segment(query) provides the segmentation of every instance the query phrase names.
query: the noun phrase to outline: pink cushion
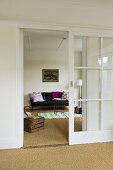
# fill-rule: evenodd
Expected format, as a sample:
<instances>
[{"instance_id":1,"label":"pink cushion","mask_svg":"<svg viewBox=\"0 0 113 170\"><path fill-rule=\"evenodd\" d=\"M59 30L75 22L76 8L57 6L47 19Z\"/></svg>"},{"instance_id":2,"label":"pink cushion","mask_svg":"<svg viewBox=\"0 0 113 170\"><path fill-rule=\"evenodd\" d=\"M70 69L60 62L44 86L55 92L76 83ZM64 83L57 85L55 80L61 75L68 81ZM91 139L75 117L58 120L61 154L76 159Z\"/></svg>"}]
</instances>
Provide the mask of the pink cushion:
<instances>
[{"instance_id":1,"label":"pink cushion","mask_svg":"<svg viewBox=\"0 0 113 170\"><path fill-rule=\"evenodd\" d=\"M69 100L69 92L63 92L62 97L62 99L67 100Z\"/></svg>"},{"instance_id":2,"label":"pink cushion","mask_svg":"<svg viewBox=\"0 0 113 170\"><path fill-rule=\"evenodd\" d=\"M52 92L52 96L53 100L55 98L61 98L62 94L62 92L55 91L57 92Z\"/></svg>"},{"instance_id":3,"label":"pink cushion","mask_svg":"<svg viewBox=\"0 0 113 170\"><path fill-rule=\"evenodd\" d=\"M34 92L31 94L31 98L33 99L33 102L43 102L44 100L42 95L39 91L38 93Z\"/></svg>"}]
</instances>

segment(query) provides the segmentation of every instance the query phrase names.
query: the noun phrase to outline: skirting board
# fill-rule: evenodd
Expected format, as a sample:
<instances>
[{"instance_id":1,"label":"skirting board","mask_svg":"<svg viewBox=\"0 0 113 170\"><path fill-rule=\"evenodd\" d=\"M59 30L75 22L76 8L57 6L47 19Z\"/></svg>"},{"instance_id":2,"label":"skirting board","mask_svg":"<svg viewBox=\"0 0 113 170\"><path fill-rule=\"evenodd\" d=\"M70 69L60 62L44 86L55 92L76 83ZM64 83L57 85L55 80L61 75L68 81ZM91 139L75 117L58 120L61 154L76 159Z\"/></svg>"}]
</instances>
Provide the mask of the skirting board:
<instances>
[{"instance_id":1,"label":"skirting board","mask_svg":"<svg viewBox=\"0 0 113 170\"><path fill-rule=\"evenodd\" d=\"M20 148L22 147L22 143L21 145L19 141L17 138L8 138L6 139L5 137L4 139L0 139L0 149L7 149Z\"/></svg>"}]
</instances>

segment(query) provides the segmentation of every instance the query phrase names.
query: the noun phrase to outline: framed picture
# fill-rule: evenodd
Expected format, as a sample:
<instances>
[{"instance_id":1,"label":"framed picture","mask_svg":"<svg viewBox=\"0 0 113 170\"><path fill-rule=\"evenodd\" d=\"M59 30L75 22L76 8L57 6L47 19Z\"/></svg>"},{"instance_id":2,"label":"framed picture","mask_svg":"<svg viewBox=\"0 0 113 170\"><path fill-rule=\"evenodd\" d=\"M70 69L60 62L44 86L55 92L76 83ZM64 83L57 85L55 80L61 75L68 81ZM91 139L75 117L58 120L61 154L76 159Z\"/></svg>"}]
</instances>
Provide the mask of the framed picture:
<instances>
[{"instance_id":1,"label":"framed picture","mask_svg":"<svg viewBox=\"0 0 113 170\"><path fill-rule=\"evenodd\" d=\"M42 69L42 81L45 82L59 82L59 70L57 69Z\"/></svg>"}]
</instances>

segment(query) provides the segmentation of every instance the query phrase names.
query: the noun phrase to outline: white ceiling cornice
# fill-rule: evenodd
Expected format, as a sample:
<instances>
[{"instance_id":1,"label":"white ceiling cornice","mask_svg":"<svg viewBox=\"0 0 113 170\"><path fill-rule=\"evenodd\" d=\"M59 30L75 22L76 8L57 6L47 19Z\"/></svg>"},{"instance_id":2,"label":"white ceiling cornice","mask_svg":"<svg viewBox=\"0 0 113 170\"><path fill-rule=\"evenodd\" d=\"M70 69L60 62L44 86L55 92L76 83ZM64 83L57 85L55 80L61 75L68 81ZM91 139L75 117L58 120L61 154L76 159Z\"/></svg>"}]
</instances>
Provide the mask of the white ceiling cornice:
<instances>
[{"instance_id":1,"label":"white ceiling cornice","mask_svg":"<svg viewBox=\"0 0 113 170\"><path fill-rule=\"evenodd\" d=\"M104 25L94 25L92 24L88 25L82 24L78 24L68 23L70 24L64 23L48 22L39 22L41 21L37 22L39 21L35 22L25 21L9 20L1 20L0 18L0 26L4 25L5 27L5 25L8 26L6 25L11 26L15 26L22 29L22 28L25 29L23 28L28 29L41 29L39 28L43 26L52 27L60 27L62 28L61 30L65 30L69 31L70 29L70 28L72 29L77 28L81 28L96 29L100 29L113 30L113 27ZM66 28L64 29L63 29L64 27Z\"/></svg>"},{"instance_id":2,"label":"white ceiling cornice","mask_svg":"<svg viewBox=\"0 0 113 170\"><path fill-rule=\"evenodd\" d=\"M99 36L103 34L107 34L112 36L113 38L113 27L109 26L100 25L102 26L94 25L89 25L77 24L73 24L59 23L55 23L51 22L53 23L33 22L32 23L26 22L22 22L17 25L21 28L34 29L46 29L53 30L68 31L72 31L77 33L78 31L78 34L82 32L85 36L85 33L91 33L91 34L93 33L99 35Z\"/></svg>"},{"instance_id":3,"label":"white ceiling cornice","mask_svg":"<svg viewBox=\"0 0 113 170\"><path fill-rule=\"evenodd\" d=\"M0 20L0 27L3 26L13 26L19 29L44 29L53 30L70 31L75 31L79 33L79 32L83 32L84 33L89 32L102 33L113 34L113 27L109 26L100 25L102 26L95 25L91 25L75 24L60 23L56 23L50 22L52 23L44 22L32 22L24 21L18 22L20 21L6 20Z\"/></svg>"}]
</instances>

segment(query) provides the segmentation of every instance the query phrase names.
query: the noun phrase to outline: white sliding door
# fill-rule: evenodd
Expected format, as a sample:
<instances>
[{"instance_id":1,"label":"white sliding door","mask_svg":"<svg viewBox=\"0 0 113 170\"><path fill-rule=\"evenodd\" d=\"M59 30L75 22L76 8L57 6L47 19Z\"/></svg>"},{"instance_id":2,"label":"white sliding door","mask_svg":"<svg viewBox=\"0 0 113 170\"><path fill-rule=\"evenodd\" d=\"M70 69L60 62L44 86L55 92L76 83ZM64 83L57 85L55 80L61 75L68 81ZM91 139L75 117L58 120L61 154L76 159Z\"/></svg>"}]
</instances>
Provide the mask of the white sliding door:
<instances>
[{"instance_id":1,"label":"white sliding door","mask_svg":"<svg viewBox=\"0 0 113 170\"><path fill-rule=\"evenodd\" d=\"M96 142L113 141L113 110L112 106L113 100L113 38L109 38L85 36L77 36L73 32L69 32L69 59L70 81L69 114L69 144L93 143Z\"/></svg>"}]
</instances>

